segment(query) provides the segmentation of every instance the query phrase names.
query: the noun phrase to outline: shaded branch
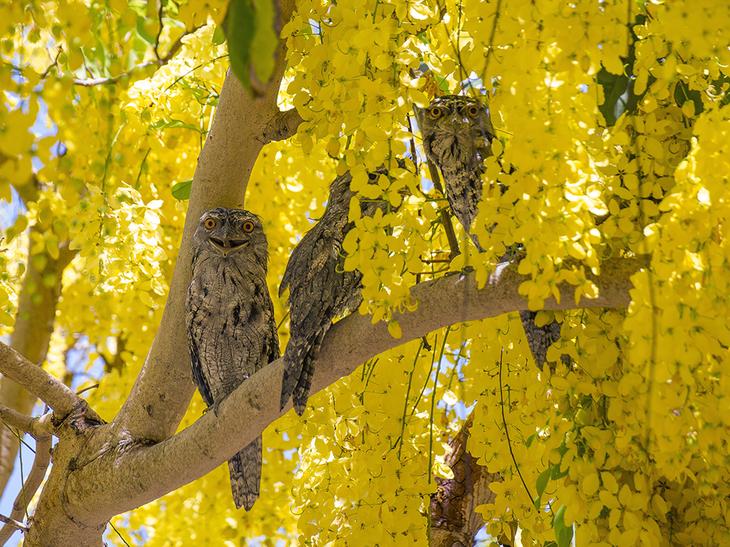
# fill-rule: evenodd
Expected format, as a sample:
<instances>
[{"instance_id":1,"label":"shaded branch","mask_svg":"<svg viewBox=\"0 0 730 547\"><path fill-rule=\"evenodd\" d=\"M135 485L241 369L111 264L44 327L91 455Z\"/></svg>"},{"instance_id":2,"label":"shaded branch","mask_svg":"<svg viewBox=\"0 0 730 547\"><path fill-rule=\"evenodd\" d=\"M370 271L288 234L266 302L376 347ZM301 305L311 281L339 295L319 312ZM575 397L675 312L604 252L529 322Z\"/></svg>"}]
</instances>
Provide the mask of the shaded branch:
<instances>
[{"instance_id":1,"label":"shaded branch","mask_svg":"<svg viewBox=\"0 0 730 547\"><path fill-rule=\"evenodd\" d=\"M75 255L76 251L68 250L68 244L60 245L58 258L54 258L47 253L43 254L44 261L29 260L18 297L18 304L13 331L10 338L10 346L33 364L40 366L45 360L54 326L56 307L60 296L63 272ZM37 399L21 385L6 377L1 377L0 382L0 403L22 414L29 415ZM4 491L13 469L19 445L13 432L7 428L0 428L0 491ZM39 188L38 180L34 175L32 180L16 188L25 202L37 200ZM31 236L28 243L28 256L32 255L31 248L35 233L42 233L46 227L36 224L31 227Z\"/></svg>"},{"instance_id":2,"label":"shaded branch","mask_svg":"<svg viewBox=\"0 0 730 547\"><path fill-rule=\"evenodd\" d=\"M0 341L0 372L4 375L18 384L50 406L58 416L64 417L71 413L75 407L86 404L84 400L80 398L64 384L37 365L31 362L14 349Z\"/></svg>"},{"instance_id":3,"label":"shaded branch","mask_svg":"<svg viewBox=\"0 0 730 547\"><path fill-rule=\"evenodd\" d=\"M452 260L461 253L456 235L451 221L451 217L445 207L440 207L440 214L441 222L446 234L450 249L449 259ZM430 176L435 189L445 198L446 194L442 185L439 173L433 162L429 159L426 159Z\"/></svg>"},{"instance_id":4,"label":"shaded branch","mask_svg":"<svg viewBox=\"0 0 730 547\"><path fill-rule=\"evenodd\" d=\"M250 442L281 414L278 398L270 396L280 391L284 361L279 359L253 375L220 404L217 414L207 413L190 426L166 441L147 447L140 446L122 453L115 451L102 455L69 475L66 490L72 511L86 522L98 522L151 501L208 473ZM518 292L518 287L526 278L517 274L515 265L502 263L483 289L477 289L473 273L449 276L417 285L411 291L413 299L419 302L417 310L394 316L402 328L403 338L392 339L383 321L373 325L370 317L353 314L334 325L326 337L316 363L311 393L319 391L352 372L367 359L442 327L455 323L497 316L508 312L527 309L527 302ZM574 300L574 287L562 284L560 304L551 298L545 302L545 309L602 308L625 308L629 302L630 276L644 264L638 259L613 259L603 265L600 277L590 277L599 289L599 298ZM102 483L94 477L110 477Z\"/></svg>"},{"instance_id":5,"label":"shaded branch","mask_svg":"<svg viewBox=\"0 0 730 547\"><path fill-rule=\"evenodd\" d=\"M35 436L36 440L35 459L30 472L14 503L10 517L0 531L0 545L4 545L18 527L17 525L26 513L28 505L43 481L45 475L50 463L51 451L51 437L50 433L47 433ZM40 419L50 426L50 416L47 415Z\"/></svg>"}]
</instances>

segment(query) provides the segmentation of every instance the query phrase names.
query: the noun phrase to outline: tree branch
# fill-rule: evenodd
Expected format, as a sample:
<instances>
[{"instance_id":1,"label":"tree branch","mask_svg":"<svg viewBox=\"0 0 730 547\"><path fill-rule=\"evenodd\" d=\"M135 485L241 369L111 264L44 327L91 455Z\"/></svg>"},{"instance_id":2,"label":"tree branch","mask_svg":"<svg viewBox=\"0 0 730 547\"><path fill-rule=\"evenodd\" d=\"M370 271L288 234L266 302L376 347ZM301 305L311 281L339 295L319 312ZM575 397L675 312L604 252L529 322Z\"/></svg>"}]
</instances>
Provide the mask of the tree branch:
<instances>
[{"instance_id":1,"label":"tree branch","mask_svg":"<svg viewBox=\"0 0 730 547\"><path fill-rule=\"evenodd\" d=\"M295 134L299 126L304 121L296 109L291 109L284 111L277 111L267 124L263 131L262 136L265 143L284 140L289 138Z\"/></svg>"},{"instance_id":2,"label":"tree branch","mask_svg":"<svg viewBox=\"0 0 730 547\"><path fill-rule=\"evenodd\" d=\"M285 52L283 41L278 50L274 74L263 95L259 97L250 97L230 71L226 77L213 123L200 156L194 176L183 235L166 305L160 325L143 368L130 394L114 423L117 433L131 434L133 438L159 441L170 436L178 425L188 405L194 389L192 381L184 322L184 303L191 272L191 238L201 214L206 210L218 206L243 207L246 187L255 162L265 141L261 136L277 111L277 96L285 65ZM290 19L294 5L293 0L279 0L279 9L282 24Z\"/></svg>"},{"instance_id":3,"label":"tree branch","mask_svg":"<svg viewBox=\"0 0 730 547\"><path fill-rule=\"evenodd\" d=\"M59 380L49 374L40 367L29 361L21 354L6 344L0 342L0 371L5 376L24 387L24 388L50 406L58 416L64 417L71 413L73 409L80 405L86 404L84 400L80 398L64 384Z\"/></svg>"},{"instance_id":4,"label":"tree branch","mask_svg":"<svg viewBox=\"0 0 730 547\"><path fill-rule=\"evenodd\" d=\"M9 345L33 364L40 366L45 359L54 325L55 313L61 290L61 284L64 271L75 255L75 251L70 251L66 245L59 248L59 257L55 259L46 253L41 261L29 260L19 295L18 308ZM22 414L30 414L37 399L20 385L4 376L0 381L0 403ZM15 459L19 445L13 433L8 428L0 428L0 492L4 490L14 466ZM21 198L26 202L38 200L39 182L34 175L31 181L18 187ZM31 229L31 236L36 232L42 232L44 228L35 224ZM30 248L33 237L30 237L27 255L31 254ZM50 278L54 283L47 283Z\"/></svg>"},{"instance_id":5,"label":"tree branch","mask_svg":"<svg viewBox=\"0 0 730 547\"><path fill-rule=\"evenodd\" d=\"M22 523L8 517L4 515L0 514L0 522L2 522L9 526L21 531L27 532L29 528Z\"/></svg>"},{"instance_id":6,"label":"tree branch","mask_svg":"<svg viewBox=\"0 0 730 547\"><path fill-rule=\"evenodd\" d=\"M454 477L450 479L435 478L439 488L431 497L430 510L429 545L436 547L451 547L455 545L473 545L475 536L484 524L482 517L475 509L479 505L490 503L495 497L489 486L502 480L500 473L489 473L486 467L481 466L469 452L467 446L474 414L472 413L459 432L449 443L452 450L447 456L445 462L453 471ZM512 545L511 539L504 537L499 538L501 545Z\"/></svg>"},{"instance_id":7,"label":"tree branch","mask_svg":"<svg viewBox=\"0 0 730 547\"><path fill-rule=\"evenodd\" d=\"M202 26L196 26L192 29L185 32L174 41L166 55L160 57L157 50L159 46L158 42L162 27L160 28L155 45L155 53L156 57L154 60L145 62L135 66L126 71L114 76L86 79L74 79L73 84L77 86L86 87L91 87L116 83L118 81L131 76L135 73L152 66L160 67L168 63L181 48L185 37L196 32ZM162 24L160 19L160 25Z\"/></svg>"},{"instance_id":8,"label":"tree branch","mask_svg":"<svg viewBox=\"0 0 730 547\"><path fill-rule=\"evenodd\" d=\"M166 441L147 447L140 446L122 453L115 451L102 455L70 474L66 487L70 507L86 523L104 522L115 514L138 507L186 484L212 470L250 442L281 414L278 399L270 394L279 393L282 379L283 361L279 359L252 376L220 404L217 415L208 412L189 427ZM392 339L383 321L373 325L370 317L353 314L334 325L326 337L316 363L312 394L323 389L354 370L367 359L443 326L465 321L478 320L528 308L525 299L518 294L518 287L526 278L516 273L516 266L502 263L483 289L477 289L473 274L449 276L415 286L410 292L419 305L415 311L395 316L404 334L400 339ZM613 259L602 266L602 275L591 279L599 287L599 297L595 299L582 298L576 305L573 287L562 284L560 304L551 298L545 302L545 309L602 308L623 308L629 304L630 276L643 265L638 259ZM110 477L102 483L94 477Z\"/></svg>"},{"instance_id":9,"label":"tree branch","mask_svg":"<svg viewBox=\"0 0 730 547\"><path fill-rule=\"evenodd\" d=\"M26 512L28 505L43 481L45 475L50 463L51 451L51 434L47 432L42 434L34 435L36 442L35 457L33 465L24 485L18 495L14 503L10 518L0 530L0 545L4 545L13 533L17 527L17 522L22 520ZM46 426L50 427L50 415L46 415L39 421L45 423Z\"/></svg>"},{"instance_id":10,"label":"tree branch","mask_svg":"<svg viewBox=\"0 0 730 547\"><path fill-rule=\"evenodd\" d=\"M49 420L36 417L29 416L16 411L3 405L0 405L0 420L9 426L36 437L51 434L52 430Z\"/></svg>"}]
</instances>

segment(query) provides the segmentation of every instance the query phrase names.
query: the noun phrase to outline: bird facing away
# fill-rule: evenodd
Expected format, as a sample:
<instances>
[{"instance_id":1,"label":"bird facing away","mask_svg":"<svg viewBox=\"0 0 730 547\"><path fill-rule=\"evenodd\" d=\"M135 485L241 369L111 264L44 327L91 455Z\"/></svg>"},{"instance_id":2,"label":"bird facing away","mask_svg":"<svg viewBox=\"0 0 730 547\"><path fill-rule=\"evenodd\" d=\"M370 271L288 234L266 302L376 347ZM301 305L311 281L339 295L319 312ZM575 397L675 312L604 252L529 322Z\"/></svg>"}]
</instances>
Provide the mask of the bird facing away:
<instances>
[{"instance_id":1,"label":"bird facing away","mask_svg":"<svg viewBox=\"0 0 730 547\"><path fill-rule=\"evenodd\" d=\"M354 223L348 221L349 202L354 194L350 189L351 175L348 171L331 182L328 201L324 215L305 235L291 254L279 290L280 297L289 286L290 322L290 338L284 356L284 372L280 404L282 409L292 395L295 410L299 416L303 414L309 394L314 370L314 362L324 338L335 318L356 309L362 300L360 292L362 275L359 271L344 271L344 257L342 253L342 242ZM386 204L383 200L364 200L360 201L363 216L372 216L378 208L385 209ZM370 174L371 181L384 171L380 170L377 174Z\"/></svg>"},{"instance_id":2,"label":"bird facing away","mask_svg":"<svg viewBox=\"0 0 730 547\"><path fill-rule=\"evenodd\" d=\"M204 212L193 237L192 277L186 300L186 323L193 378L205 403L215 411L222 400L258 370L279 357L278 338L272 303L266 283L267 263L267 241L259 218L247 210L218 208ZM262 441L260 436L228 461L233 498L237 508L244 507L248 512L259 495L262 458Z\"/></svg>"},{"instance_id":3,"label":"bird facing away","mask_svg":"<svg viewBox=\"0 0 730 547\"><path fill-rule=\"evenodd\" d=\"M435 164L442 173L447 199L452 211L468 234L471 234L471 226L476 215L482 194L482 175L484 171L483 161L491 154L491 143L494 137L494 132L488 108L477 99L464 96L449 95L435 98L427 108L413 107L423 139L423 145L427 158ZM481 250L476 238L471 236L477 246Z\"/></svg>"},{"instance_id":4,"label":"bird facing away","mask_svg":"<svg viewBox=\"0 0 730 547\"><path fill-rule=\"evenodd\" d=\"M491 155L491 143L495 135L488 108L477 99L464 96L449 95L435 98L427 108L413 107L423 139L423 145L427 158L433 162L441 172L446 190L446 196L453 213L470 236L479 250L483 250L476 237L471 232L471 225L477 214L482 194L482 175L484 171L484 160ZM560 325L554 321L540 328L535 323L536 312L521 311L520 316L529 346L538 367L542 368L549 346L560 338Z\"/></svg>"}]
</instances>

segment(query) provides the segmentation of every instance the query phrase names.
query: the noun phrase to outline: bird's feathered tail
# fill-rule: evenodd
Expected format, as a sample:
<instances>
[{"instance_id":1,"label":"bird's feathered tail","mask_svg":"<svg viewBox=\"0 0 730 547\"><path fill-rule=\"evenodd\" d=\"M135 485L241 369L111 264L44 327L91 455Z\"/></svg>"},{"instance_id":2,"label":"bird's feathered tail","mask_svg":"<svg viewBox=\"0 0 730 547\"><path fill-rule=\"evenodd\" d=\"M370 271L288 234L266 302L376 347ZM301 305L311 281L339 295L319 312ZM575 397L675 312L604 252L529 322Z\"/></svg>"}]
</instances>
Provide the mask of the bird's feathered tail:
<instances>
[{"instance_id":1,"label":"bird's feathered tail","mask_svg":"<svg viewBox=\"0 0 730 547\"><path fill-rule=\"evenodd\" d=\"M300 417L304 412L309 395L314 369L314 360L319 352L323 339L327 329L322 329L311 339L292 338L287 346L284 357L284 372L280 404L280 409L285 406L290 397L292 397L295 411Z\"/></svg>"},{"instance_id":2,"label":"bird's feathered tail","mask_svg":"<svg viewBox=\"0 0 730 547\"><path fill-rule=\"evenodd\" d=\"M245 507L246 512L250 510L259 496L262 464L262 438L259 437L232 457L228 462L233 499L237 508Z\"/></svg>"}]
</instances>

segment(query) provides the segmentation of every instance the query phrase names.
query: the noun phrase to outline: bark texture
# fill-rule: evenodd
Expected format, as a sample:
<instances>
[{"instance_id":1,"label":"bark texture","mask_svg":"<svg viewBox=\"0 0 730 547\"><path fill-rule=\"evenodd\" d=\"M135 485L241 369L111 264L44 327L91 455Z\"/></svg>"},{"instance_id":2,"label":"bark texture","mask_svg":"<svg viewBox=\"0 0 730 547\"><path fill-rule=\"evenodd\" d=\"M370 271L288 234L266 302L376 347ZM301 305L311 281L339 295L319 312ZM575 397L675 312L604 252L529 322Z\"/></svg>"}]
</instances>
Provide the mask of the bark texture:
<instances>
[{"instance_id":1,"label":"bark texture","mask_svg":"<svg viewBox=\"0 0 730 547\"><path fill-rule=\"evenodd\" d=\"M454 475L452 479L435 478L438 485L437 492L432 495L430 506L430 546L435 547L469 547L473 545L476 534L485 523L475 508L480 505L490 503L494 500L495 495L490 488L491 483L502 481L499 473L489 473L486 468L478 464L476 459L466 450L473 420L473 414L468 419L460 431L449 443L452 451L447 457L445 462L452 470ZM501 545L511 545L511 540L507 538L500 538Z\"/></svg>"}]
</instances>

